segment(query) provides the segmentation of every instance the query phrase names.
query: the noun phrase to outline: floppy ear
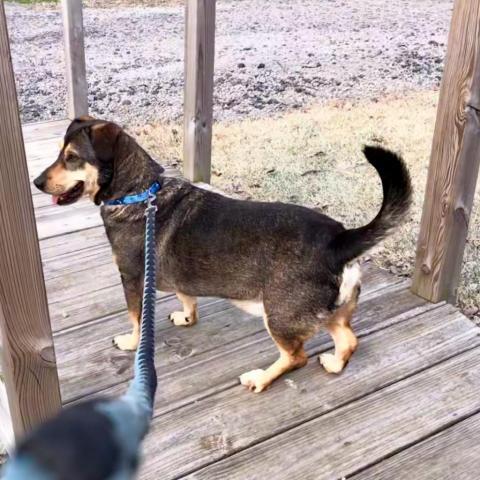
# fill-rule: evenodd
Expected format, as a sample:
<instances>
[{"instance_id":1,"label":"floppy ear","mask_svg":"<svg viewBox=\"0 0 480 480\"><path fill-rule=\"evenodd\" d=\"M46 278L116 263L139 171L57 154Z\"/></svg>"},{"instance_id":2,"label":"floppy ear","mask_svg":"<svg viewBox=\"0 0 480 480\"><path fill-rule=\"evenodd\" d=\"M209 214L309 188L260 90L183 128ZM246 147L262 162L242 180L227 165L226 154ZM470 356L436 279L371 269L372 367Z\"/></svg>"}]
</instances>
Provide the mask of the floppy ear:
<instances>
[{"instance_id":1,"label":"floppy ear","mask_svg":"<svg viewBox=\"0 0 480 480\"><path fill-rule=\"evenodd\" d=\"M116 124L109 122L93 125L90 129L90 141L98 162L98 182L100 189L94 199L94 204L100 205L104 191L112 181L114 174L114 159L116 146L120 135L122 134L122 129Z\"/></svg>"},{"instance_id":2,"label":"floppy ear","mask_svg":"<svg viewBox=\"0 0 480 480\"><path fill-rule=\"evenodd\" d=\"M122 129L117 125L111 122L108 122L92 126L90 130L90 138L93 149L98 160L103 164L110 164L113 160L115 147L119 136L122 132Z\"/></svg>"},{"instance_id":3,"label":"floppy ear","mask_svg":"<svg viewBox=\"0 0 480 480\"><path fill-rule=\"evenodd\" d=\"M96 119L92 116L88 115L83 115L79 117L78 116L78 120L83 122L95 120Z\"/></svg>"}]
</instances>

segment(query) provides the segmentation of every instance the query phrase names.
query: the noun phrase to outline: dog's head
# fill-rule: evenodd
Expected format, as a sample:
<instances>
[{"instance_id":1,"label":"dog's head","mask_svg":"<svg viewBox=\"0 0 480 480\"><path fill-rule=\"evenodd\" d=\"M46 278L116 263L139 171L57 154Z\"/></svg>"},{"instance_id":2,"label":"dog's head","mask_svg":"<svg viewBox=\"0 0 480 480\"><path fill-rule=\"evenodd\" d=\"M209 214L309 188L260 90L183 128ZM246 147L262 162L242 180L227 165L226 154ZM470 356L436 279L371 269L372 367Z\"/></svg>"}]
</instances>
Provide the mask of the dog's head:
<instances>
[{"instance_id":1,"label":"dog's head","mask_svg":"<svg viewBox=\"0 0 480 480\"><path fill-rule=\"evenodd\" d=\"M65 135L63 145L56 161L39 175L34 181L35 186L42 191L53 196L53 201L59 205L66 205L74 203L83 196L88 196L98 205L101 201L101 192L109 186L113 176L115 151L120 135L126 135L119 126L111 122L96 120L92 117L85 116L74 120L69 126Z\"/></svg>"}]
</instances>

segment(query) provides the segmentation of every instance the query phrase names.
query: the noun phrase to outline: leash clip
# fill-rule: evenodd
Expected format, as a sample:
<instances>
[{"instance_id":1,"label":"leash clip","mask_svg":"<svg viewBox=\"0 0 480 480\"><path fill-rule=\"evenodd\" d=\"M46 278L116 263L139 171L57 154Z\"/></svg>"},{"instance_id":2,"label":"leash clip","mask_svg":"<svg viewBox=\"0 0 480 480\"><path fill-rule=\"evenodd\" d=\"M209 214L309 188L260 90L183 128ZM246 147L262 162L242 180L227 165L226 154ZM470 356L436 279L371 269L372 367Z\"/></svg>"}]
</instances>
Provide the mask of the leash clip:
<instances>
[{"instance_id":1,"label":"leash clip","mask_svg":"<svg viewBox=\"0 0 480 480\"><path fill-rule=\"evenodd\" d=\"M157 205L156 203L157 195L150 191L148 193L147 206L145 211L145 215L147 215L149 211L153 210L155 213L157 210Z\"/></svg>"}]
</instances>

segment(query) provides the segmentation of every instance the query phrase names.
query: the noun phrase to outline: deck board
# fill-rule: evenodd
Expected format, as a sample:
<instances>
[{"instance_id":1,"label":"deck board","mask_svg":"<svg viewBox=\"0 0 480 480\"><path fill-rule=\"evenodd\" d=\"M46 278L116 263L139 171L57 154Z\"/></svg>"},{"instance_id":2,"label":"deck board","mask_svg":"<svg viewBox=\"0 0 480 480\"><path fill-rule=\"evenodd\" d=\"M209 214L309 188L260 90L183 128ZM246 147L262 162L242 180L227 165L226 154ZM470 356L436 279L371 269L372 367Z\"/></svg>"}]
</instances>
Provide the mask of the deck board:
<instances>
[{"instance_id":1,"label":"deck board","mask_svg":"<svg viewBox=\"0 0 480 480\"><path fill-rule=\"evenodd\" d=\"M476 479L480 457L472 450L472 442L480 436L480 415L480 330L450 305L430 304L409 292L409 283L368 263L362 266L364 277L361 299L353 324L361 344L345 371L339 376L327 375L318 364L317 355L332 348L331 340L322 333L307 344L308 366L284 376L265 392L255 395L239 385L238 376L249 369L267 366L278 354L261 321L241 312L224 300L210 298L200 299L200 322L190 329L174 327L167 319L169 313L180 305L174 296L159 292L157 298L156 360L159 383L152 430L145 443L145 460L139 477L144 480L181 478L196 479L332 479L344 476L359 478L414 478L420 480L436 478ZM133 354L113 349L111 338L129 329L121 284L101 222L98 208L86 200L65 208L52 205L48 196L32 190L64 404L74 402L99 394L115 395L123 393L132 375ZM24 135L31 179L54 160L68 121L24 126Z\"/></svg>"},{"instance_id":2,"label":"deck board","mask_svg":"<svg viewBox=\"0 0 480 480\"><path fill-rule=\"evenodd\" d=\"M394 452L403 446L419 441L452 423L479 411L478 397L480 390L480 349L477 347L384 388L353 402L266 440L238 454L229 457L187 477L191 480L240 479L262 480L269 477L278 480L317 480L347 477L358 470ZM171 471L165 461L178 458L172 456L155 463L146 478L159 478L158 472ZM155 450L150 454L156 461L163 451L162 444L155 444ZM198 435L204 437L207 432L191 431L191 437ZM180 446L183 439L175 435L175 442ZM255 427L253 416L249 417L252 431ZM157 432L165 432L165 425L160 425ZM274 404L267 402L271 414ZM219 421L216 432L223 430ZM402 349L404 357L408 356L408 352ZM209 450L205 442L203 450ZM227 439L224 446L230 447Z\"/></svg>"},{"instance_id":3,"label":"deck board","mask_svg":"<svg viewBox=\"0 0 480 480\"><path fill-rule=\"evenodd\" d=\"M397 480L410 480L419 478L426 480L450 479L455 480L471 480L478 477L480 469L479 441L480 437L480 413L474 415L439 433L387 459L355 476L351 477L352 480L373 480L391 478Z\"/></svg>"},{"instance_id":4,"label":"deck board","mask_svg":"<svg viewBox=\"0 0 480 480\"><path fill-rule=\"evenodd\" d=\"M155 459L155 465L151 468L166 479L170 470L180 475L220 459L334 409L343 404L372 392L384 385L423 368L431 362L455 354L459 344L464 348L479 345L480 339L467 331L460 331L440 348L431 348L458 328L456 313L447 313L443 306L437 311L430 311L415 330L405 328L403 321L390 329L390 348L382 355L377 354L384 344L384 336L381 331L371 334L362 342L360 350L344 374L338 377L330 376L323 371L317 361L317 354L331 347L326 341L311 353L311 359L307 367L289 374L270 388L267 395L251 395L235 382L228 389L222 388L219 393L155 419L154 426L167 439L160 444L148 442L146 449L147 456ZM205 447L204 438L216 438L221 434L223 442ZM226 356L223 368L228 370L233 363ZM262 469L263 474L269 473L269 465L264 462ZM260 367L266 359L260 347ZM212 374L215 370L207 367L206 372ZM265 343L264 349L270 349L274 353L269 344ZM218 423L212 425L212 418L216 418ZM202 411L208 411L209 415L202 415ZM232 372L232 381L237 372ZM444 314L447 322L442 322Z\"/></svg>"}]
</instances>

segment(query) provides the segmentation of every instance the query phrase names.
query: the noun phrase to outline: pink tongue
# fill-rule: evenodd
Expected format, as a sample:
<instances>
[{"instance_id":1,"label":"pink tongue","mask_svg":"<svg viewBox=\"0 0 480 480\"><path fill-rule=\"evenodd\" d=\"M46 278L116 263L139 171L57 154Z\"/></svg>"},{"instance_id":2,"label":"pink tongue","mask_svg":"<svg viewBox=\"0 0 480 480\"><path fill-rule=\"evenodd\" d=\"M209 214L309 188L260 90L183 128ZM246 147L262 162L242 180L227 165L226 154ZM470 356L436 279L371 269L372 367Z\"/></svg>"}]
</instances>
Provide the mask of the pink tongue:
<instances>
[{"instance_id":1,"label":"pink tongue","mask_svg":"<svg viewBox=\"0 0 480 480\"><path fill-rule=\"evenodd\" d=\"M52 195L52 202L53 204L57 204L58 202L59 197L54 195Z\"/></svg>"}]
</instances>

